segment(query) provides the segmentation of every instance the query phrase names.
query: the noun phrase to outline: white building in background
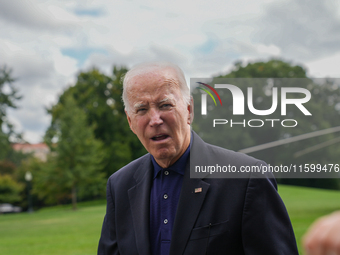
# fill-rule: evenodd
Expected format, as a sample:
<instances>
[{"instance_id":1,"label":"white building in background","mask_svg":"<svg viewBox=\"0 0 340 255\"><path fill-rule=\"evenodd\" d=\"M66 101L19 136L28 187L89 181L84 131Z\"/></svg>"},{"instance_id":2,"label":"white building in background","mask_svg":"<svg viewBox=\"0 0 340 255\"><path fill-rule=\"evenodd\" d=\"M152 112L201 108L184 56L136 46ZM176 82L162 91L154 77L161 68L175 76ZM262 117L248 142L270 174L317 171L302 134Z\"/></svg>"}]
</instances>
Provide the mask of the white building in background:
<instances>
[{"instance_id":1,"label":"white building in background","mask_svg":"<svg viewBox=\"0 0 340 255\"><path fill-rule=\"evenodd\" d=\"M47 154L51 153L50 152L50 150L48 146L44 143L33 144L25 143L23 144L17 143L13 144L12 143L12 148L16 151L20 151L25 154L27 154L32 153L34 157L35 157L43 161L46 161L47 159Z\"/></svg>"}]
</instances>

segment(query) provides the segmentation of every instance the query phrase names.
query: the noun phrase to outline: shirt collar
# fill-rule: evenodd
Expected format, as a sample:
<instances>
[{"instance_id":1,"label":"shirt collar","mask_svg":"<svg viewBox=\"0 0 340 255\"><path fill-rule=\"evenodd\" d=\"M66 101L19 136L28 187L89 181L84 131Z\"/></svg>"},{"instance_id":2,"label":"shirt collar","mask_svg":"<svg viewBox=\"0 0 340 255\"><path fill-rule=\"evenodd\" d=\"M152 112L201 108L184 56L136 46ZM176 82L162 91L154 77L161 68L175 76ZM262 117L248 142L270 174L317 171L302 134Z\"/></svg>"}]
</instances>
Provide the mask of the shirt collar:
<instances>
[{"instance_id":1,"label":"shirt collar","mask_svg":"<svg viewBox=\"0 0 340 255\"><path fill-rule=\"evenodd\" d=\"M182 156L172 165L165 169L168 169L175 172L176 172L179 174L184 175L186 165L190 152L190 150L191 144L192 138L188 147ZM154 173L153 178L155 179L158 173L164 168L160 167L152 155L151 156L152 162L154 169Z\"/></svg>"}]
</instances>

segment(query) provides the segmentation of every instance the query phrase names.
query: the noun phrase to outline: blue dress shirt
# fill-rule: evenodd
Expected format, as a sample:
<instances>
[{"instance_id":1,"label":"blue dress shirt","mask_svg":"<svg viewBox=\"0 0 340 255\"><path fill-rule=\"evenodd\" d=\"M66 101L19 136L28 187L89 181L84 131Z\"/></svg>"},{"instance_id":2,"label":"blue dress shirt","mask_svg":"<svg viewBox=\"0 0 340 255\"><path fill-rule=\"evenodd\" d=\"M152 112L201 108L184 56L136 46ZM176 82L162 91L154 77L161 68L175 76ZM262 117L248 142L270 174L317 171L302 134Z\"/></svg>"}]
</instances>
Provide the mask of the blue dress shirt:
<instances>
[{"instance_id":1,"label":"blue dress shirt","mask_svg":"<svg viewBox=\"0 0 340 255\"><path fill-rule=\"evenodd\" d=\"M190 144L184 154L172 165L168 168L165 169L160 167L152 156L152 161L154 168L153 182L150 195L150 243L152 255L168 255L170 250L170 246L172 231L181 189L186 165L189 157L190 149Z\"/></svg>"}]
</instances>

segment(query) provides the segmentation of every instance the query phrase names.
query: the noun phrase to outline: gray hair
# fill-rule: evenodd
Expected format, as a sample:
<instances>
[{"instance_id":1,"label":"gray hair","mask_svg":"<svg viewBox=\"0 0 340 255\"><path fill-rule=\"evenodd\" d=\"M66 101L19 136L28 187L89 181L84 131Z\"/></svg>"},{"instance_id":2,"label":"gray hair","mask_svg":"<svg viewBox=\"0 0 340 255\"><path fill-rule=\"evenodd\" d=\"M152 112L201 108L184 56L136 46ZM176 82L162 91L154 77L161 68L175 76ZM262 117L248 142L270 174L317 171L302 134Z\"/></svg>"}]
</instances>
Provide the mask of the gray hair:
<instances>
[{"instance_id":1,"label":"gray hair","mask_svg":"<svg viewBox=\"0 0 340 255\"><path fill-rule=\"evenodd\" d=\"M126 89L129 82L132 78L143 73L149 72L154 70L161 69L170 68L176 71L177 75L177 77L179 80L180 88L184 103L185 102L188 106L190 103L190 91L187 85L183 71L176 65L168 62L152 62L148 63L143 63L135 66L126 73L123 79L123 91L122 98L124 105L126 111L129 112L129 103L128 101Z\"/></svg>"}]
</instances>

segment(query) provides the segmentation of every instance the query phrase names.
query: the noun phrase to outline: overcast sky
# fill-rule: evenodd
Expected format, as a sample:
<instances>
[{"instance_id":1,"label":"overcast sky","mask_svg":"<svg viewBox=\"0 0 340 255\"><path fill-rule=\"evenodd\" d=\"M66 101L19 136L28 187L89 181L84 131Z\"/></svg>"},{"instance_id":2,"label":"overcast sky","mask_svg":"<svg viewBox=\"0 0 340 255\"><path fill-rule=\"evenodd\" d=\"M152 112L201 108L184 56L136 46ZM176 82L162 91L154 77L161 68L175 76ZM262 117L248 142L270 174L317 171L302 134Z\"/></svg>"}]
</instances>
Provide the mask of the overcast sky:
<instances>
[{"instance_id":1,"label":"overcast sky","mask_svg":"<svg viewBox=\"0 0 340 255\"><path fill-rule=\"evenodd\" d=\"M236 60L248 61L267 60L272 57L280 57L293 63L305 66L312 77L340 77L340 6L338 1L322 0L281 0L277 1L265 0L242 0L236 1L214 0L174 0L170 1L160 0L145 1L129 0L57 0L0 0L0 66L5 65L13 69L13 76L17 79L15 84L23 98L18 104L20 108L8 112L10 121L15 125L17 131L23 132L26 140L32 143L40 142L50 122L50 117L46 114L45 107L56 103L58 96L68 86L74 84L78 72L95 66L109 75L113 65L125 65L129 67L144 61L159 60L171 61L181 66L187 77L209 77L214 74L226 73Z\"/></svg>"}]
</instances>

